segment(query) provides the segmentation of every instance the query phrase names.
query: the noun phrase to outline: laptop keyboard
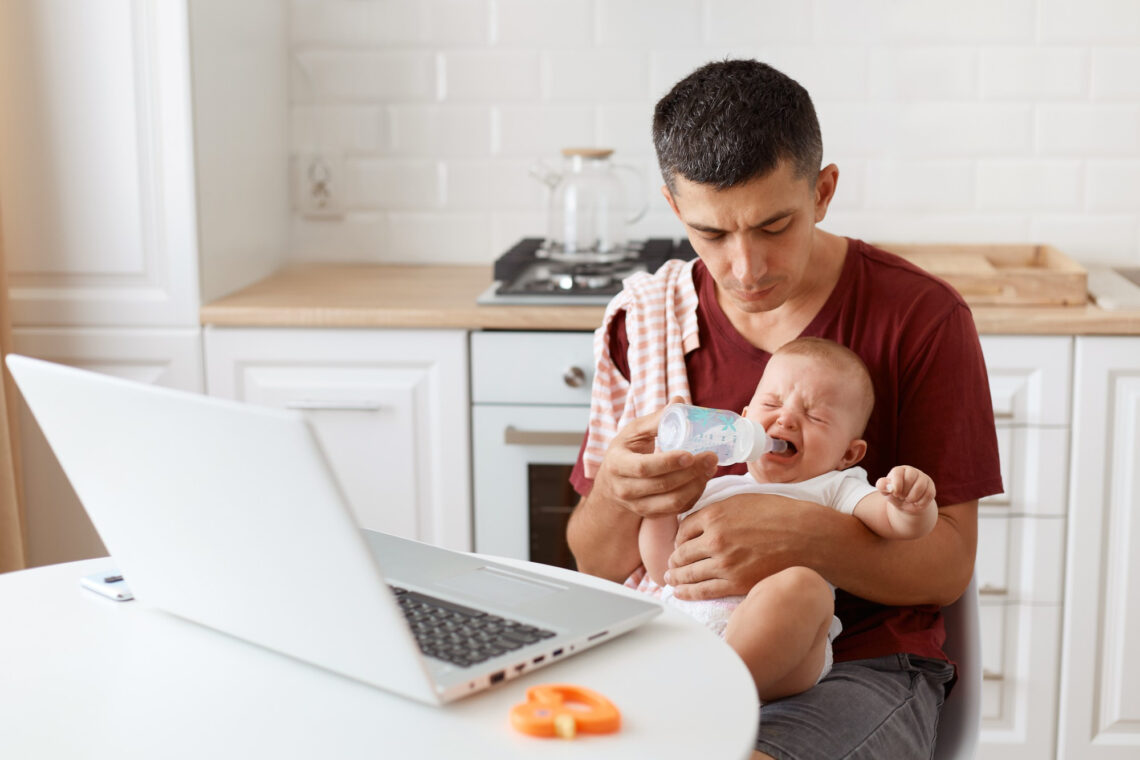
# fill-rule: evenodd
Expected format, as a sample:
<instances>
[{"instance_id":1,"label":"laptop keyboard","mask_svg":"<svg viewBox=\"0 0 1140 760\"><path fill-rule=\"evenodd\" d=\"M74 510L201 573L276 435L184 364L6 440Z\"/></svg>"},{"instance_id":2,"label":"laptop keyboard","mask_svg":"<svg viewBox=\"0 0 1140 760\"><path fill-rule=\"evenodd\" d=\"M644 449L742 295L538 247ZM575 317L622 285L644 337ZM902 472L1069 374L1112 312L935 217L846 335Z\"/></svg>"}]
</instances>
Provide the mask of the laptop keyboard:
<instances>
[{"instance_id":1,"label":"laptop keyboard","mask_svg":"<svg viewBox=\"0 0 1140 760\"><path fill-rule=\"evenodd\" d=\"M413 591L391 586L423 654L463 667L467 667L543 639L553 637L555 632L497 616Z\"/></svg>"}]
</instances>

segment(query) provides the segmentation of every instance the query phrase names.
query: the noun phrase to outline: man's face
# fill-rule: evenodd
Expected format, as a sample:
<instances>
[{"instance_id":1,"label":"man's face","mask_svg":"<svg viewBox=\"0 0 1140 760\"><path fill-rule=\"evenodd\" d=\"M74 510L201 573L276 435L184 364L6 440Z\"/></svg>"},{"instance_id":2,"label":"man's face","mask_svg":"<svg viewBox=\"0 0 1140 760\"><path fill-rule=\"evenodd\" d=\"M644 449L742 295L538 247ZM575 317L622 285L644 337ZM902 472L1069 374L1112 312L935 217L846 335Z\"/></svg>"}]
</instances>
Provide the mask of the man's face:
<instances>
[{"instance_id":1,"label":"man's face","mask_svg":"<svg viewBox=\"0 0 1140 760\"><path fill-rule=\"evenodd\" d=\"M753 398L745 410L746 418L761 425L771 437L787 441L789 445L785 452L767 454L749 464L749 472L760 482L777 483L800 482L837 469L846 469L861 459L866 445L859 437L857 410L861 406L857 385L819 360L799 354L777 354L768 363Z\"/></svg>"},{"instance_id":2,"label":"man's face","mask_svg":"<svg viewBox=\"0 0 1140 760\"><path fill-rule=\"evenodd\" d=\"M681 176L675 178L675 193L663 188L666 199L685 226L691 243L716 282L721 307L751 314L778 308L790 298L809 293L814 282L810 268L815 224L823 218L835 186L836 171L832 165L820 172L819 182L796 176L791 163L784 161L774 171L741 185L723 190L690 181Z\"/></svg>"}]
</instances>

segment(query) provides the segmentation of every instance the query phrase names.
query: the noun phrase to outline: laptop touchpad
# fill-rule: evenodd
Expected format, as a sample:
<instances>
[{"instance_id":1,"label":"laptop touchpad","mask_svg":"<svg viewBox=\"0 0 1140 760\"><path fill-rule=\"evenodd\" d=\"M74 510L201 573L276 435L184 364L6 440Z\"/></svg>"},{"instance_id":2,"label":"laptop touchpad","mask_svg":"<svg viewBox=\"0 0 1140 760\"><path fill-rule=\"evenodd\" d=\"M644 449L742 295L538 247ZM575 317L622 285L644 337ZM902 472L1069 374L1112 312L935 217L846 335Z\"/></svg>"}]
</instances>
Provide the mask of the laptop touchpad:
<instances>
[{"instance_id":1,"label":"laptop touchpad","mask_svg":"<svg viewBox=\"0 0 1140 760\"><path fill-rule=\"evenodd\" d=\"M514 575L492 567L483 567L434 583L437 587L460 593L466 596L496 605L512 607L526 604L563 590L564 587Z\"/></svg>"}]
</instances>

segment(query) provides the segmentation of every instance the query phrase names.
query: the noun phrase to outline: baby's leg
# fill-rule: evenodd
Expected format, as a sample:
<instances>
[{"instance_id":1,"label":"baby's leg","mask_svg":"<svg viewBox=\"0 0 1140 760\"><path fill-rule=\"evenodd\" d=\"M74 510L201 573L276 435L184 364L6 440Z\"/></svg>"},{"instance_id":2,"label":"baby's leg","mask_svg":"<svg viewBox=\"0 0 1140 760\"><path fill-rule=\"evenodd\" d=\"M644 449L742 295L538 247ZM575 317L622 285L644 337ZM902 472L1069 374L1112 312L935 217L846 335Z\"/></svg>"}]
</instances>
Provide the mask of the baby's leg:
<instances>
[{"instance_id":1,"label":"baby's leg","mask_svg":"<svg viewBox=\"0 0 1140 760\"><path fill-rule=\"evenodd\" d=\"M756 584L730 617L724 638L742 658L752 674L761 700L770 701L805 691L815 684L824 664L828 632L834 612L833 594L829 585L818 573L806 567L791 567Z\"/></svg>"},{"instance_id":2,"label":"baby's leg","mask_svg":"<svg viewBox=\"0 0 1140 760\"><path fill-rule=\"evenodd\" d=\"M678 524L677 515L668 515L660 517L643 518L639 530L639 548L642 561L650 578L660 586L666 586L663 576L668 567L668 560L673 551Z\"/></svg>"}]
</instances>

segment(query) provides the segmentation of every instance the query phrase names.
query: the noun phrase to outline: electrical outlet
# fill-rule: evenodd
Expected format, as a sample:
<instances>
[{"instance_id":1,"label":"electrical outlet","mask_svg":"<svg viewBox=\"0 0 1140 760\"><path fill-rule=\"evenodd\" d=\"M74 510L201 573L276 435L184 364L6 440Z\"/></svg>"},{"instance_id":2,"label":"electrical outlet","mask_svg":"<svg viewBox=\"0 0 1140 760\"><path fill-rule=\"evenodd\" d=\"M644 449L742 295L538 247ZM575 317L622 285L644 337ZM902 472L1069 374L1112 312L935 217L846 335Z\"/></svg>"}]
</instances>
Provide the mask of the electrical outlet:
<instances>
[{"instance_id":1,"label":"electrical outlet","mask_svg":"<svg viewBox=\"0 0 1140 760\"><path fill-rule=\"evenodd\" d=\"M331 153L311 153L297 156L294 165L294 190L296 210L305 217L318 218L333 218L342 216L344 212L344 164L341 156Z\"/></svg>"}]
</instances>

